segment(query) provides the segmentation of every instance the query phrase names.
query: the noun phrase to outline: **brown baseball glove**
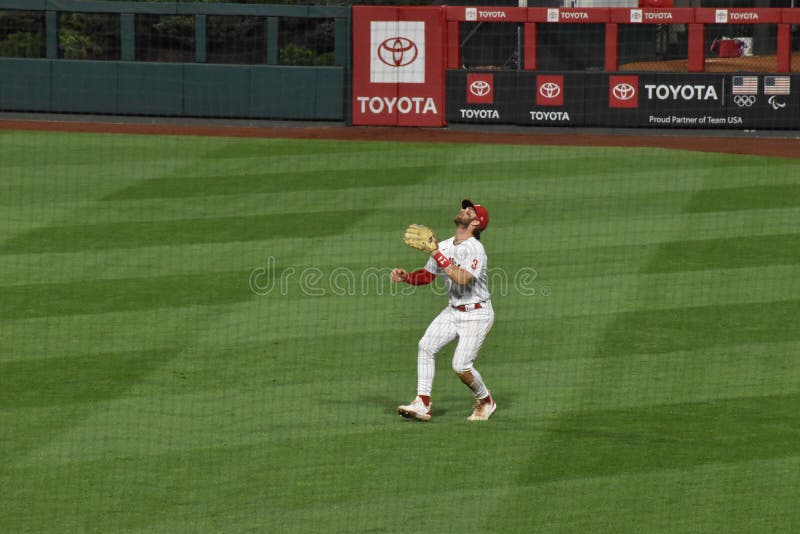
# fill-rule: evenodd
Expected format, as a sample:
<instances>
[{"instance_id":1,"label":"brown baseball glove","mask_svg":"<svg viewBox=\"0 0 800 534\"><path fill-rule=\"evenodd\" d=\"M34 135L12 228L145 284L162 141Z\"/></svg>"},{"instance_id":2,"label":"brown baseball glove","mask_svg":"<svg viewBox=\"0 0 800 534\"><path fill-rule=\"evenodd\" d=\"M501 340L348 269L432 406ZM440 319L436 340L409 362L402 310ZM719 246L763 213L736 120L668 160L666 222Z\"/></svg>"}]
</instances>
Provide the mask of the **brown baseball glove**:
<instances>
[{"instance_id":1,"label":"brown baseball glove","mask_svg":"<svg viewBox=\"0 0 800 534\"><path fill-rule=\"evenodd\" d=\"M412 224L406 229L403 241L409 247L430 253L438 248L438 243L434 232L427 226L415 224Z\"/></svg>"}]
</instances>

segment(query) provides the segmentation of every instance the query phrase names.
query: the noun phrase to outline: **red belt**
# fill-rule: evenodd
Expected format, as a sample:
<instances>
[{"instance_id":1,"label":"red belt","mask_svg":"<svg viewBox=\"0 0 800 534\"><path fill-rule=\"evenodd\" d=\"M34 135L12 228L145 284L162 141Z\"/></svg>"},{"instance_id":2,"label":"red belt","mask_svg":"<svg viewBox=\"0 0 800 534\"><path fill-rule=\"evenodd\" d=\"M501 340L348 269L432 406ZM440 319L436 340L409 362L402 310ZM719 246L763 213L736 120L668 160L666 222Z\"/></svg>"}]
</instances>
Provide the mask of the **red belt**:
<instances>
[{"instance_id":1,"label":"red belt","mask_svg":"<svg viewBox=\"0 0 800 534\"><path fill-rule=\"evenodd\" d=\"M474 304L463 305L455 306L451 306L452 308L462 312L470 311L476 309L482 309L483 307L480 303L476 303Z\"/></svg>"}]
</instances>

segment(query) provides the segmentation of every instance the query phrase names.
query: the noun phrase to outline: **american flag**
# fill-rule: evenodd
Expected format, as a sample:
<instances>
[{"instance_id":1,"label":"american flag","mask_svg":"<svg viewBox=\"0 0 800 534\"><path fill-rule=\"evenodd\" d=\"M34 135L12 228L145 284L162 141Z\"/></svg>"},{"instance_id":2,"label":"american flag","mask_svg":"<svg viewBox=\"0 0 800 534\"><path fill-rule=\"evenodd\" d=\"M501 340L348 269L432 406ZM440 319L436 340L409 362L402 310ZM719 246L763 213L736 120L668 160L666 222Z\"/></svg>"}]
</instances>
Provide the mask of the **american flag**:
<instances>
[{"instance_id":1,"label":"american flag","mask_svg":"<svg viewBox=\"0 0 800 534\"><path fill-rule=\"evenodd\" d=\"M790 77L786 76L766 76L764 79L764 95L790 95Z\"/></svg>"},{"instance_id":2,"label":"american flag","mask_svg":"<svg viewBox=\"0 0 800 534\"><path fill-rule=\"evenodd\" d=\"M735 95L756 95L758 87L758 76L734 76L733 79L732 93Z\"/></svg>"}]
</instances>

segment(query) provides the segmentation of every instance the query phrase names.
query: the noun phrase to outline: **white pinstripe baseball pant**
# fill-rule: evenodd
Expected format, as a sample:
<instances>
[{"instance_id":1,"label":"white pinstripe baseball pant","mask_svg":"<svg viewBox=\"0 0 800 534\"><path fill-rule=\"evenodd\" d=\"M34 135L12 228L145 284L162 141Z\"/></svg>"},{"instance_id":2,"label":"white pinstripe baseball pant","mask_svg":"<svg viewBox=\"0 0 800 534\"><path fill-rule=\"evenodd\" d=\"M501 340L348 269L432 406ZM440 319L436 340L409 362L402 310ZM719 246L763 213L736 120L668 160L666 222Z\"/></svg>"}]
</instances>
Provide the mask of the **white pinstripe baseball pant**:
<instances>
[{"instance_id":1,"label":"white pinstripe baseball pant","mask_svg":"<svg viewBox=\"0 0 800 534\"><path fill-rule=\"evenodd\" d=\"M452 359L452 370L457 373L470 371L474 379L474 392L476 398L485 398L489 393L480 374L473 365L480 349L494 322L494 315L490 301L482 304L483 308L462 312L448 306L434 319L419 342L418 359L418 394L430 396L435 372L435 355L445 346L457 338L458 342Z\"/></svg>"}]
</instances>

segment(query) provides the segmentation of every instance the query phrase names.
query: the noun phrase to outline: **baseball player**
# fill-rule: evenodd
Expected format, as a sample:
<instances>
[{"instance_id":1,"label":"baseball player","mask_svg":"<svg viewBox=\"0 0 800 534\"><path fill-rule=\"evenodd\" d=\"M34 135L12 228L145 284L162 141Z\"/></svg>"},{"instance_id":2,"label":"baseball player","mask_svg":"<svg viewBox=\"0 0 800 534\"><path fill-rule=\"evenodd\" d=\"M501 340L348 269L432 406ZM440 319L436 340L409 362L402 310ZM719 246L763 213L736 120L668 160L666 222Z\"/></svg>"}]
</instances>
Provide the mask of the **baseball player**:
<instances>
[{"instance_id":1,"label":"baseball player","mask_svg":"<svg viewBox=\"0 0 800 534\"><path fill-rule=\"evenodd\" d=\"M435 354L458 337L458 342L452 359L452 369L473 394L476 400L473 412L467 419L473 421L488 420L495 410L496 405L479 372L473 365L480 349L494 322L494 316L487 284L487 256L479 239L489 222L489 215L484 207L465 199L461 203L462 208L455 218L456 231L454 236L440 243L428 228L412 225L406 235L406 244L431 252L425 268L409 273L399 267L391 271L391 281L420 285L429 284L438 275L444 277L449 296L449 303L430 324L418 345L418 375L417 396L410 404L397 406L400 416L426 421L431 419L431 393L435 370ZM409 243L409 231L414 232L421 228L429 233L421 243L430 242L429 247Z\"/></svg>"}]
</instances>

